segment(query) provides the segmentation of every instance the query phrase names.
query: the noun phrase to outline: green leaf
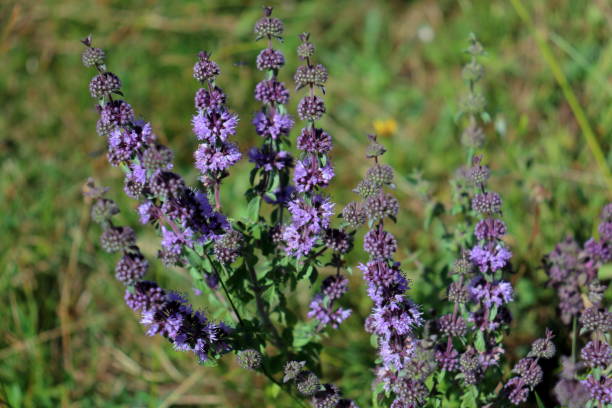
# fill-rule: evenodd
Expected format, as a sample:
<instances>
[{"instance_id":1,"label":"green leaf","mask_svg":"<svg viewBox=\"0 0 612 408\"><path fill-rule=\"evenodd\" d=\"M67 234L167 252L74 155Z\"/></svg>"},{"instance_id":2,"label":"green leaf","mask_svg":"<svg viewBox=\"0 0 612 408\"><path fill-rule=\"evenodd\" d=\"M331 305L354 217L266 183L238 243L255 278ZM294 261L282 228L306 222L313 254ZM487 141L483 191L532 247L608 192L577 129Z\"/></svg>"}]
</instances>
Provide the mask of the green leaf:
<instances>
[{"instance_id":1,"label":"green leaf","mask_svg":"<svg viewBox=\"0 0 612 408\"><path fill-rule=\"evenodd\" d=\"M437 389L442 393L446 393L447 389L448 389L448 385L445 380L446 374L446 370L442 370L438 372L436 382L437 380Z\"/></svg>"},{"instance_id":2,"label":"green leaf","mask_svg":"<svg viewBox=\"0 0 612 408\"><path fill-rule=\"evenodd\" d=\"M270 383L266 388L266 393L269 397L273 398L277 398L281 390L281 387L275 383Z\"/></svg>"},{"instance_id":3,"label":"green leaf","mask_svg":"<svg viewBox=\"0 0 612 408\"><path fill-rule=\"evenodd\" d=\"M444 206L438 202L434 202L427 205L424 223L424 229L428 231L434 218L444 213Z\"/></svg>"},{"instance_id":4,"label":"green leaf","mask_svg":"<svg viewBox=\"0 0 612 408\"><path fill-rule=\"evenodd\" d=\"M498 305L496 304L495 303L490 311L489 316L489 321L493 321L497 315L498 311Z\"/></svg>"},{"instance_id":5,"label":"green leaf","mask_svg":"<svg viewBox=\"0 0 612 408\"><path fill-rule=\"evenodd\" d=\"M386 385L382 382L378 382L375 387L372 393L372 406L375 408L381 407L378 403L378 397L384 390L384 386Z\"/></svg>"},{"instance_id":6,"label":"green leaf","mask_svg":"<svg viewBox=\"0 0 612 408\"><path fill-rule=\"evenodd\" d=\"M460 407L463 408L478 408L476 398L477 396L475 392L475 388L473 386L462 396L461 400L461 404Z\"/></svg>"},{"instance_id":7,"label":"green leaf","mask_svg":"<svg viewBox=\"0 0 612 408\"><path fill-rule=\"evenodd\" d=\"M309 322L300 322L294 327L293 334L293 347L299 348L309 343L310 341L316 334L315 327L318 323L314 320Z\"/></svg>"},{"instance_id":8,"label":"green leaf","mask_svg":"<svg viewBox=\"0 0 612 408\"><path fill-rule=\"evenodd\" d=\"M431 392L434 387L434 377L435 376L431 375L427 377L425 381L425 384L429 391Z\"/></svg>"},{"instance_id":9,"label":"green leaf","mask_svg":"<svg viewBox=\"0 0 612 408\"><path fill-rule=\"evenodd\" d=\"M208 360L202 361L199 362L200 365L206 367L214 367L218 366L218 364L217 360L213 358L209 358Z\"/></svg>"},{"instance_id":10,"label":"green leaf","mask_svg":"<svg viewBox=\"0 0 612 408\"><path fill-rule=\"evenodd\" d=\"M537 392L538 391L534 391L535 397L536 397L536 401L538 408L545 408L545 406L542 401Z\"/></svg>"},{"instance_id":11,"label":"green leaf","mask_svg":"<svg viewBox=\"0 0 612 408\"><path fill-rule=\"evenodd\" d=\"M374 348L378 348L378 345L377 336L373 334L370 337L370 345Z\"/></svg>"},{"instance_id":12,"label":"green leaf","mask_svg":"<svg viewBox=\"0 0 612 408\"><path fill-rule=\"evenodd\" d=\"M257 195L250 200L248 204L247 210L247 214L249 221L253 222L257 222L257 221L259 217L259 213L261 201L261 196Z\"/></svg>"},{"instance_id":13,"label":"green leaf","mask_svg":"<svg viewBox=\"0 0 612 408\"><path fill-rule=\"evenodd\" d=\"M598 277L601 280L608 280L612 279L612 263L607 263L609 264L603 265L599 268Z\"/></svg>"},{"instance_id":14,"label":"green leaf","mask_svg":"<svg viewBox=\"0 0 612 408\"><path fill-rule=\"evenodd\" d=\"M483 333L482 331L478 331L476 335L475 346L476 350L480 352L485 352L486 348L486 346Z\"/></svg>"}]
</instances>

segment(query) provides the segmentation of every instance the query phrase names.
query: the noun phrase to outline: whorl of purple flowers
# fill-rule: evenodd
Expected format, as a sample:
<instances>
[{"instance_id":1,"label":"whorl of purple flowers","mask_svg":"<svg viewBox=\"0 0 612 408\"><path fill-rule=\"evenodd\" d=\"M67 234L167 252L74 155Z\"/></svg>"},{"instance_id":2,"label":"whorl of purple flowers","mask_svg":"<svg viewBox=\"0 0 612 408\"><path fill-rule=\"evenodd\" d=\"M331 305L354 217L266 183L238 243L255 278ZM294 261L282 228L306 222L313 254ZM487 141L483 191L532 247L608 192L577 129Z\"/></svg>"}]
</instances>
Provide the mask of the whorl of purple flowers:
<instances>
[{"instance_id":1,"label":"whorl of purple flowers","mask_svg":"<svg viewBox=\"0 0 612 408\"><path fill-rule=\"evenodd\" d=\"M599 234L599 241L592 237L582 247L573 237L568 237L557 245L545 258L545 267L549 277L549 285L556 289L559 300L559 306L562 319L568 325L573 318L577 318L586 308L582 298L584 293L592 303L599 303L603 289L595 290L601 284L597 279L597 273L601 265L612 262L612 204L607 204L601 212L601 221L598 228Z\"/></svg>"},{"instance_id":2,"label":"whorl of purple flowers","mask_svg":"<svg viewBox=\"0 0 612 408\"><path fill-rule=\"evenodd\" d=\"M327 277L322 283L321 290L310 303L310 308L307 317L316 319L319 323L319 330L329 325L336 329L344 320L350 316L352 310L340 307L334 309L334 302L347 292L348 288L348 279L340 274Z\"/></svg>"},{"instance_id":3,"label":"whorl of purple flowers","mask_svg":"<svg viewBox=\"0 0 612 408\"><path fill-rule=\"evenodd\" d=\"M194 352L200 361L205 361L212 355L216 356L232 350L227 340L232 330L222 322L216 323L209 321L202 312L193 310L184 297L174 292L167 292L159 287L155 282L145 281L138 281L132 289L126 290L125 300L129 307L141 314L141 323L147 327L147 335L161 335L168 339L177 350Z\"/></svg>"}]
</instances>

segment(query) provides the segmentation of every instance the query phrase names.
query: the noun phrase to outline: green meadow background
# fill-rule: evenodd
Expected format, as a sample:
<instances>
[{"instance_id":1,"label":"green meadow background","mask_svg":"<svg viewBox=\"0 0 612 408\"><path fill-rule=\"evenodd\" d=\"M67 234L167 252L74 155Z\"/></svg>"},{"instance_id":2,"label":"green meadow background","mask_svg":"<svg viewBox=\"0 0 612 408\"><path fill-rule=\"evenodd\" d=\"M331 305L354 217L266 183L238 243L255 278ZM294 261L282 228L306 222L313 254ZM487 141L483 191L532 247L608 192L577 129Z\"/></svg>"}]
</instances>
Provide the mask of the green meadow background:
<instances>
[{"instance_id":1,"label":"green meadow background","mask_svg":"<svg viewBox=\"0 0 612 408\"><path fill-rule=\"evenodd\" d=\"M122 302L122 285L113 279L116 256L102 252L97 242L100 228L90 222L88 206L81 196L82 185L90 175L112 188L110 196L122 206L121 221L138 228L140 244L147 255L154 255L158 241L150 229L138 226L131 201L123 196L120 171L105 163L105 141L95 134L96 113L87 88L93 72L80 64L81 39L92 32L95 44L107 50L109 69L121 77L125 94L139 116L151 121L158 136L176 152L178 170L191 182L197 181L191 158L196 142L189 128L197 82L190 75L198 50L211 50L223 71L217 82L227 92L229 104L241 117L237 140L243 152L259 142L249 122L257 106L251 95L261 73L254 69L254 59L263 44L253 42L252 27L265 3L249 1L2 0L0 10L0 406L21 407L288 407L292 402L274 394L263 376L238 369L230 355L216 368L199 367L191 356L174 351L164 339L146 337L136 318ZM269 1L286 24L285 42L278 46L288 57L280 78L290 83L298 61L294 51L301 31L309 31L317 49L317 59L330 70L326 100L329 113L321 122L336 140L332 157L338 174L329 190L339 207L354 198L351 190L368 166L363 158L367 133L377 131L390 152L384 157L396 170L401 213L394 230L402 246L398 254L413 280L412 296L421 303L431 297L434 265L447 257L424 222L431 201L450 202L449 179L466 158L460 144L461 122L457 122L458 100L465 88L460 75L470 32L476 33L488 52L482 59L487 72L482 84L491 118L483 151L493 171L492 187L502 194L516 273L511 277L517 291L512 310L516 317L507 344L511 362L523 356L530 341L542 334L547 324L558 332L558 348L567 354L570 346L554 307L555 298L541 267L541 257L572 230L582 240L595 232L598 212L611 195L612 67L612 4L606 0L432 0L408 1L322 0L302 1ZM364 407L368 404L374 354L361 327L370 306L360 275L353 275L347 304L355 309L353 316L324 342L323 366L326 380L335 382ZM249 165L246 160L237 166L223 187L222 198L226 213L238 218L245 213ZM151 273L167 285L193 295L188 274L180 269L164 269L157 264ZM554 406L549 392L557 373L550 367L539 390L547 406ZM351 259L352 265L365 258L360 249ZM304 316L309 294L300 294ZM291 110L299 99L293 95Z\"/></svg>"}]
</instances>

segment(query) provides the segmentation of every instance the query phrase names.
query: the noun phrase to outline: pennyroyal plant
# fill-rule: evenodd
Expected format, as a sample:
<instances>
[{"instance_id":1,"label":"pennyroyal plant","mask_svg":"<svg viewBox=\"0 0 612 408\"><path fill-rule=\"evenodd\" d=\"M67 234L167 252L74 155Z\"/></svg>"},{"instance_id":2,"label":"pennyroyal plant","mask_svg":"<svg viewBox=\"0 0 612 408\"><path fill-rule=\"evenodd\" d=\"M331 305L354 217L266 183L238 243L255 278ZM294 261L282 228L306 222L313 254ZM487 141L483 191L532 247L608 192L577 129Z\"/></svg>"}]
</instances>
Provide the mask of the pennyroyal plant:
<instances>
[{"instance_id":1,"label":"pennyroyal plant","mask_svg":"<svg viewBox=\"0 0 612 408\"><path fill-rule=\"evenodd\" d=\"M542 363L555 358L560 337L547 328L525 356L512 365L505 337L513 325L509 306L516 295L512 283L512 254L504 218L502 196L488 185L494 171L484 163L485 129L489 120L482 88L484 49L474 35L470 37L469 60L462 72L469 90L460 103L461 142L466 148L465 162L452 178L452 204L431 201L428 225L435 221L443 226L437 256L444 261L426 270L437 273L446 295L417 305L410 289L421 282L407 279L411 262L401 262L397 254L402 245L391 232L402 205L393 193L396 176L392 167L384 162L386 149L375 135L370 135L365 155L371 166L354 190L359 197L339 210L331 195L335 173L331 160L332 136L323 126L322 118L328 111L324 98L329 71L320 63L308 33L300 34L297 54L301 62L294 72L295 94L302 93L295 112L289 112L290 90L282 80L286 60L280 48L285 27L268 6L254 26L254 39L265 44L253 63L262 76L252 92L260 107L250 120L241 120L223 91L222 68L208 51L198 52L192 75L199 82L191 124L197 143L194 155L199 185L190 187L174 170L172 150L160 143L151 124L138 118L123 93L121 80L106 68L105 53L86 38L82 62L97 71L88 88L100 115L95 129L107 142L109 163L124 170L124 193L137 201L136 209L140 222L154 228L160 237L157 256L164 265L187 269L198 291L204 292L213 314L194 309L186 295L164 288L147 276L149 261L138 247L135 229L115 223L119 208L107 191L88 180L86 194L91 203L91 218L103 228L99 243L105 251L121 253L114 275L125 287L125 303L137 314L148 335L162 335L176 350L194 353L198 362L212 366L227 353L234 353L239 367L263 374L300 407L308 400L315 408L358 407L336 385L325 382L321 362L322 341L349 319L357 319L344 295L350 291L364 291L370 300L371 310L362 323L377 351L371 367L372 389L351 396L367 405L392 408L510 406L525 403L532 394L541 403L537 388L547 376ZM572 354L562 360L563 371L554 392L561 405L602 407L612 403L610 329L612 315L605 305L607 283L597 277L600 268L612 260L612 203L603 209L598 236L581 245L569 237L545 257L545 268L558 295L562 323L571 325ZM246 196L247 217L236 219L224 213L221 185L241 176L230 171L243 156L235 139L239 125L244 124L262 140L245 155L252 164ZM363 248L367 256L356 268L365 282L364 288L350 287L348 257L363 229ZM294 295L305 288L310 288L308 311L301 311ZM292 153L293 137L298 151Z\"/></svg>"}]
</instances>

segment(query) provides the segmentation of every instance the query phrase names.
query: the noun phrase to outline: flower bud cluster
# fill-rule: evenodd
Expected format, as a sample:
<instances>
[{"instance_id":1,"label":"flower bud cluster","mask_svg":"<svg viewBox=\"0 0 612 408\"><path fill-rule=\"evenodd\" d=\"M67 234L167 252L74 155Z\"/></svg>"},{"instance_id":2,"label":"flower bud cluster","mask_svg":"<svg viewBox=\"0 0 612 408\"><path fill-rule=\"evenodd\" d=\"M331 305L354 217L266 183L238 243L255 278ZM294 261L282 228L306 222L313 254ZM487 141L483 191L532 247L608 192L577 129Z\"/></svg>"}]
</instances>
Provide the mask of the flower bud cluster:
<instances>
[{"instance_id":1,"label":"flower bud cluster","mask_svg":"<svg viewBox=\"0 0 612 408\"><path fill-rule=\"evenodd\" d=\"M549 329L546 329L546 336L533 342L531 350L528 357L521 359L514 367L512 371L516 376L512 378L504 385L504 389L506 397L512 404L518 405L526 401L531 390L542 381L543 375L543 371L538 362L540 358L550 359L554 356L556 348L552 342L554 335Z\"/></svg>"},{"instance_id":2,"label":"flower bud cluster","mask_svg":"<svg viewBox=\"0 0 612 408\"><path fill-rule=\"evenodd\" d=\"M601 221L598 228L600 235L599 241L592 237L582 246L572 237L568 237L557 245L544 259L544 266L549 278L548 284L556 290L559 301L559 307L562 319L565 324L569 324L573 318L577 318L585 312L589 305L582 301L585 296L591 304L598 306L604 298L600 295L605 292L606 286L597 279L599 267L612 261L612 235L609 231L612 224L612 204L608 204L601 212Z\"/></svg>"},{"instance_id":3,"label":"flower bud cluster","mask_svg":"<svg viewBox=\"0 0 612 408\"><path fill-rule=\"evenodd\" d=\"M337 386L327 383L321 383L317 375L311 371L304 369L306 361L289 361L285 364L284 371L283 383L293 382L299 394L303 396L310 397L313 408L358 408L357 404L349 399L343 398L341 390Z\"/></svg>"},{"instance_id":4,"label":"flower bud cluster","mask_svg":"<svg viewBox=\"0 0 612 408\"><path fill-rule=\"evenodd\" d=\"M461 137L462 144L469 148L477 148L482 147L484 140L484 133L482 128L477 119L484 111L486 105L486 101L483 95L475 88L484 75L484 68L478 61L478 57L485 53L482 46L473 34L470 36L470 46L467 51L470 56L470 60L463 68L462 74L463 78L468 84L468 93L463 96L460 101L460 108L461 112L469 117L469 124L465 129Z\"/></svg>"}]
</instances>

